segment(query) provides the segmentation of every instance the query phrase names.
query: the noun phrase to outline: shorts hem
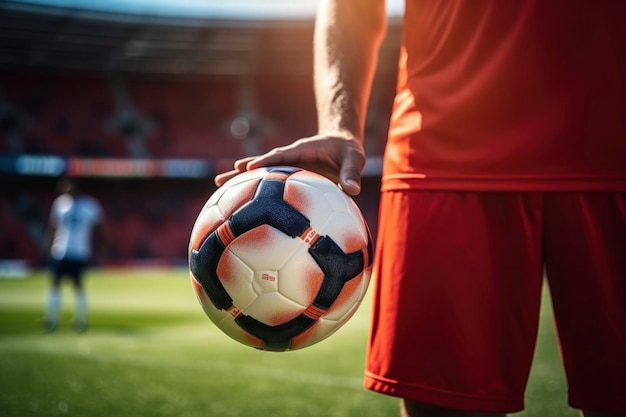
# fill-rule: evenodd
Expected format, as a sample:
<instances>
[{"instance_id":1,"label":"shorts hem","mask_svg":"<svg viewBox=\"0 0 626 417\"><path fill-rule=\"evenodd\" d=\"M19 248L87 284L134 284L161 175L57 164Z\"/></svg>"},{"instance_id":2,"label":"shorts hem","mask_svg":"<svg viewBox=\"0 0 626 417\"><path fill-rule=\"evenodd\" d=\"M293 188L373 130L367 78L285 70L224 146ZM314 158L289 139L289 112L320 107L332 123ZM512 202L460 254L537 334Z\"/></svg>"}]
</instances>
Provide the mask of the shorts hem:
<instances>
[{"instance_id":1,"label":"shorts hem","mask_svg":"<svg viewBox=\"0 0 626 417\"><path fill-rule=\"evenodd\" d=\"M415 401L423 403L452 409L475 412L510 413L518 412L524 410L524 403L523 398L489 397L477 397L451 392L437 390L430 388L412 386L395 381L389 380L367 373L364 378L364 387L369 390L383 394Z\"/></svg>"},{"instance_id":2,"label":"shorts hem","mask_svg":"<svg viewBox=\"0 0 626 417\"><path fill-rule=\"evenodd\" d=\"M601 395L590 397L587 395L577 395L570 391L568 405L574 409L592 411L602 413L622 413L626 412L626 400L624 397L610 398L605 398Z\"/></svg>"},{"instance_id":3,"label":"shorts hem","mask_svg":"<svg viewBox=\"0 0 626 417\"><path fill-rule=\"evenodd\" d=\"M602 177L572 178L508 177L503 178L482 176L444 177L435 178L422 174L387 174L382 177L381 191L412 190L435 191L468 191L479 192L483 191L522 192L626 192L626 178L606 178Z\"/></svg>"}]
</instances>

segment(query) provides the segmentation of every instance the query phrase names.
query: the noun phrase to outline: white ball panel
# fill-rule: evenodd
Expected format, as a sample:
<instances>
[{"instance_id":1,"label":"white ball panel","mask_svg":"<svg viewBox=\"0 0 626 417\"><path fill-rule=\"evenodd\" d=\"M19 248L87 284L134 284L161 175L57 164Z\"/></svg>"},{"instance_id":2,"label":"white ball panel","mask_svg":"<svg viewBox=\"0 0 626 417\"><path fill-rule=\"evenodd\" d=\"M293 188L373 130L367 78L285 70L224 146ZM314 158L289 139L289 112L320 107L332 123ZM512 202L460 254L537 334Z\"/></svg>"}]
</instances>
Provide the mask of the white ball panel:
<instances>
[{"instance_id":1,"label":"white ball panel","mask_svg":"<svg viewBox=\"0 0 626 417\"><path fill-rule=\"evenodd\" d=\"M191 280L194 287L194 291L199 302L204 312L212 321L218 325L218 327L223 328L218 324L224 320L232 319L232 316L229 312L217 309L213 304L206 294L204 290L200 284L192 276Z\"/></svg>"},{"instance_id":2,"label":"white ball panel","mask_svg":"<svg viewBox=\"0 0 626 417\"><path fill-rule=\"evenodd\" d=\"M232 338L237 341L246 345L251 345L252 341L254 338L246 332L235 322L233 317L228 313L228 317L224 317L221 321L215 322L218 327Z\"/></svg>"},{"instance_id":3,"label":"white ball panel","mask_svg":"<svg viewBox=\"0 0 626 417\"><path fill-rule=\"evenodd\" d=\"M254 192L257 186L258 180L252 179L240 183L230 188L225 190L219 199L216 203L222 213L229 215L236 209L252 199L254 195Z\"/></svg>"},{"instance_id":4,"label":"white ball panel","mask_svg":"<svg viewBox=\"0 0 626 417\"><path fill-rule=\"evenodd\" d=\"M233 304L240 309L244 309L256 299L257 295L252 285L253 279L253 272L246 263L243 262L238 256L227 249L224 252L218 264L217 270L217 274L224 288L233 300Z\"/></svg>"},{"instance_id":5,"label":"white ball panel","mask_svg":"<svg viewBox=\"0 0 626 417\"><path fill-rule=\"evenodd\" d=\"M226 219L223 212L218 205L212 205L206 207L203 213L199 214L204 218L206 223L208 221L222 224Z\"/></svg>"},{"instance_id":6,"label":"white ball panel","mask_svg":"<svg viewBox=\"0 0 626 417\"><path fill-rule=\"evenodd\" d=\"M312 257L308 252L308 246L302 242L298 251L292 255L283 267L279 270L279 292L289 299L305 307L311 305L323 281L324 275L320 268Z\"/></svg>"},{"instance_id":7,"label":"white ball panel","mask_svg":"<svg viewBox=\"0 0 626 417\"><path fill-rule=\"evenodd\" d=\"M278 271L300 246L300 240L291 238L273 227L267 225L263 225L247 232L236 238L229 246L229 250L235 254L252 269L258 271L269 270Z\"/></svg>"},{"instance_id":8,"label":"white ball panel","mask_svg":"<svg viewBox=\"0 0 626 417\"><path fill-rule=\"evenodd\" d=\"M359 230L360 233L363 237L364 241L368 242L370 237L369 234L369 230L365 219L362 213L357 205L354 201L349 201L349 204L347 204L348 211L352 219L355 228Z\"/></svg>"},{"instance_id":9,"label":"white ball panel","mask_svg":"<svg viewBox=\"0 0 626 417\"><path fill-rule=\"evenodd\" d=\"M334 189L330 189L325 192L324 195L327 200L332 208L335 212L348 212L348 205L350 197L346 195L342 190L335 186Z\"/></svg>"},{"instance_id":10,"label":"white ball panel","mask_svg":"<svg viewBox=\"0 0 626 417\"><path fill-rule=\"evenodd\" d=\"M268 270L263 270L259 271L254 271L253 279L252 283L254 291L258 294L263 294L278 291L278 271Z\"/></svg>"},{"instance_id":11,"label":"white ball panel","mask_svg":"<svg viewBox=\"0 0 626 417\"><path fill-rule=\"evenodd\" d=\"M247 315L270 326L281 324L292 319L300 314L304 310L302 306L286 298L277 292L259 295L253 303L246 308L243 312Z\"/></svg>"},{"instance_id":12,"label":"white ball panel","mask_svg":"<svg viewBox=\"0 0 626 417\"><path fill-rule=\"evenodd\" d=\"M309 176L299 177L295 175L290 178L290 181L299 182L305 186L314 188L314 198L319 200L322 195L332 211L346 212L348 208L347 205L353 200L346 194L335 184L326 178L321 176Z\"/></svg>"},{"instance_id":13,"label":"white ball panel","mask_svg":"<svg viewBox=\"0 0 626 417\"><path fill-rule=\"evenodd\" d=\"M330 336L340 328L343 322L338 322L333 320L329 320L325 318L321 318L315 323L316 324L301 335L294 338L293 345L293 349L298 349L313 345Z\"/></svg>"},{"instance_id":14,"label":"white ball panel","mask_svg":"<svg viewBox=\"0 0 626 417\"><path fill-rule=\"evenodd\" d=\"M290 180L287 181L285 192L285 200L301 212L304 216L308 218L313 229L317 230L323 226L332 213L332 209L325 198L320 198L320 192L318 188L310 184Z\"/></svg>"},{"instance_id":15,"label":"white ball panel","mask_svg":"<svg viewBox=\"0 0 626 417\"><path fill-rule=\"evenodd\" d=\"M252 181L256 182L265 175L265 170L256 170L254 171L247 171L236 176L232 178L228 181L222 186L217 189L209 198L206 205L218 204L216 203L223 198L224 194L230 193L232 196L233 190L241 189L241 184Z\"/></svg>"},{"instance_id":16,"label":"white ball panel","mask_svg":"<svg viewBox=\"0 0 626 417\"><path fill-rule=\"evenodd\" d=\"M368 290L372 275L372 267L371 265L365 269L364 270L362 274L363 278L360 284L359 291L359 297L362 301L363 300Z\"/></svg>"},{"instance_id":17,"label":"white ball panel","mask_svg":"<svg viewBox=\"0 0 626 417\"><path fill-rule=\"evenodd\" d=\"M354 218L350 216L347 212L342 213L334 213L327 224L318 233L329 236L334 240L337 245L347 252L352 252L366 247L367 243L367 238L362 235L362 232L355 224Z\"/></svg>"}]
</instances>

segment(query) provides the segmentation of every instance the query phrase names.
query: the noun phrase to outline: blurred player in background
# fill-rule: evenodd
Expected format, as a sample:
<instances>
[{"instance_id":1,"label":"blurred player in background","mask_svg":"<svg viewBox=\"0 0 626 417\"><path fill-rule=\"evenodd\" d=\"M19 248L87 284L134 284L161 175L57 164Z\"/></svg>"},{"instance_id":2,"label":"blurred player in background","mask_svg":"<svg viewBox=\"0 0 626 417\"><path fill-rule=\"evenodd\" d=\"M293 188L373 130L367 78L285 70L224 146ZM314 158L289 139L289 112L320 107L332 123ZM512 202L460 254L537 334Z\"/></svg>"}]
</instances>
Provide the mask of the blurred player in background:
<instances>
[{"instance_id":1,"label":"blurred player in background","mask_svg":"<svg viewBox=\"0 0 626 417\"><path fill-rule=\"evenodd\" d=\"M53 331L58 326L61 303L61 285L63 278L67 277L72 281L75 292L75 325L77 330L81 332L87 329L88 319L87 299L83 283L83 276L86 268L92 263L94 248L103 249L105 245L105 236L103 224L103 212L101 206L95 198L80 193L77 182L73 179L63 178L58 182L58 189L59 195L52 204L49 218L48 247L51 265L52 284L48 296L48 301L45 318L45 328L49 331Z\"/></svg>"},{"instance_id":2,"label":"blurred player in background","mask_svg":"<svg viewBox=\"0 0 626 417\"><path fill-rule=\"evenodd\" d=\"M523 409L525 390L536 340L544 269L549 283L569 390L569 404L590 416L626 416L626 23L626 2L607 0L592 1L406 0L397 91L384 159L377 246L374 270L373 317L367 354L365 384L368 389L402 398L402 413L406 416L500 416ZM315 32L315 89L318 113L318 134L262 155L237 161L233 171L215 177L218 185L242 171L268 165L294 165L317 171L337 181L349 195L360 193L360 175L365 163L363 140L367 105L386 19L384 0L321 0Z\"/></svg>"}]
</instances>

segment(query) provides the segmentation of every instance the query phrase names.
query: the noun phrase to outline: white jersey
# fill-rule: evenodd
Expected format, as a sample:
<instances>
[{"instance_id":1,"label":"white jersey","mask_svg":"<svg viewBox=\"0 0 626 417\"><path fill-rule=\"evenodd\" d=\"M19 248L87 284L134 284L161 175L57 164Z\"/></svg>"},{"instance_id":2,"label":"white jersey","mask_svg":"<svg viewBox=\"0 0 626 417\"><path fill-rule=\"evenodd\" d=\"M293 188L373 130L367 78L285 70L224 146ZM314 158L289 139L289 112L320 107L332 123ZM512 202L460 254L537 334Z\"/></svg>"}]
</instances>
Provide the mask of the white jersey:
<instances>
[{"instance_id":1,"label":"white jersey","mask_svg":"<svg viewBox=\"0 0 626 417\"><path fill-rule=\"evenodd\" d=\"M90 261L92 254L92 232L94 227L102 221L102 208L96 200L88 196L73 196L69 194L63 194L55 199L51 208L50 223L56 230L51 249L51 257L58 260L65 259L80 261Z\"/></svg>"}]
</instances>

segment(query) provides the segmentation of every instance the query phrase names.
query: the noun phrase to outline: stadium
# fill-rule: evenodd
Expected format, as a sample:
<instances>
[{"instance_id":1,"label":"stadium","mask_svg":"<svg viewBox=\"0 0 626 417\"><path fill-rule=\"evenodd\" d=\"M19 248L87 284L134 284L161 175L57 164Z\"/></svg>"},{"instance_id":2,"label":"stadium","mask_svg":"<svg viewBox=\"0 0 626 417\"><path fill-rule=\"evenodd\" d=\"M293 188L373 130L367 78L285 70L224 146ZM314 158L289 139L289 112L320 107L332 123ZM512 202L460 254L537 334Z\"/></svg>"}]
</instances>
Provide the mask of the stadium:
<instances>
[{"instance_id":1,"label":"stadium","mask_svg":"<svg viewBox=\"0 0 626 417\"><path fill-rule=\"evenodd\" d=\"M0 408L6 416L46 415L213 416L342 416L397 415L397 401L361 390L361 376L368 316L367 305L333 339L299 353L263 354L235 344L208 323L196 303L188 282L187 251L191 229L202 205L215 190L212 177L231 168L233 161L315 133L316 116L312 88L312 37L316 1L146 1L12 0L0 4L0 277L0 371ZM46 275L45 230L57 180L64 175L79 179L82 188L102 203L110 242L106 256L89 275L91 319L89 332L79 336L67 328L49 336L42 334L38 325L43 309ZM401 1L389 3L389 24L382 48L368 112L365 146L369 158L364 173L363 192L355 199L375 235L382 154L394 90L401 25ZM529 394L539 409L529 409L520 415L570 416L553 331L543 327ZM67 289L64 321L72 320L71 295ZM550 311L546 308L542 317L549 323Z\"/></svg>"},{"instance_id":2,"label":"stadium","mask_svg":"<svg viewBox=\"0 0 626 417\"><path fill-rule=\"evenodd\" d=\"M115 243L109 261L117 263L144 261L175 263L184 260L189 231L201 202L210 194L213 174L229 169L233 161L315 133L315 121L311 82L312 7L294 8L287 15L269 11L237 15L235 11L213 11L209 5L194 13L208 17L193 18L194 10L168 16L168 9L152 11L148 5L123 12L42 5L47 2L4 2L2 38L1 133L2 175L12 179L3 190L2 258L23 260L30 265L40 265L40 254L33 250L41 241L46 212L54 192L54 178L64 174L85 179L87 189L103 202ZM379 73L379 85L372 106L367 145L370 156L381 156L396 60L394 56L399 34L398 25L392 26ZM368 171L374 182L379 169L374 165ZM366 209L373 224L375 203Z\"/></svg>"}]
</instances>

